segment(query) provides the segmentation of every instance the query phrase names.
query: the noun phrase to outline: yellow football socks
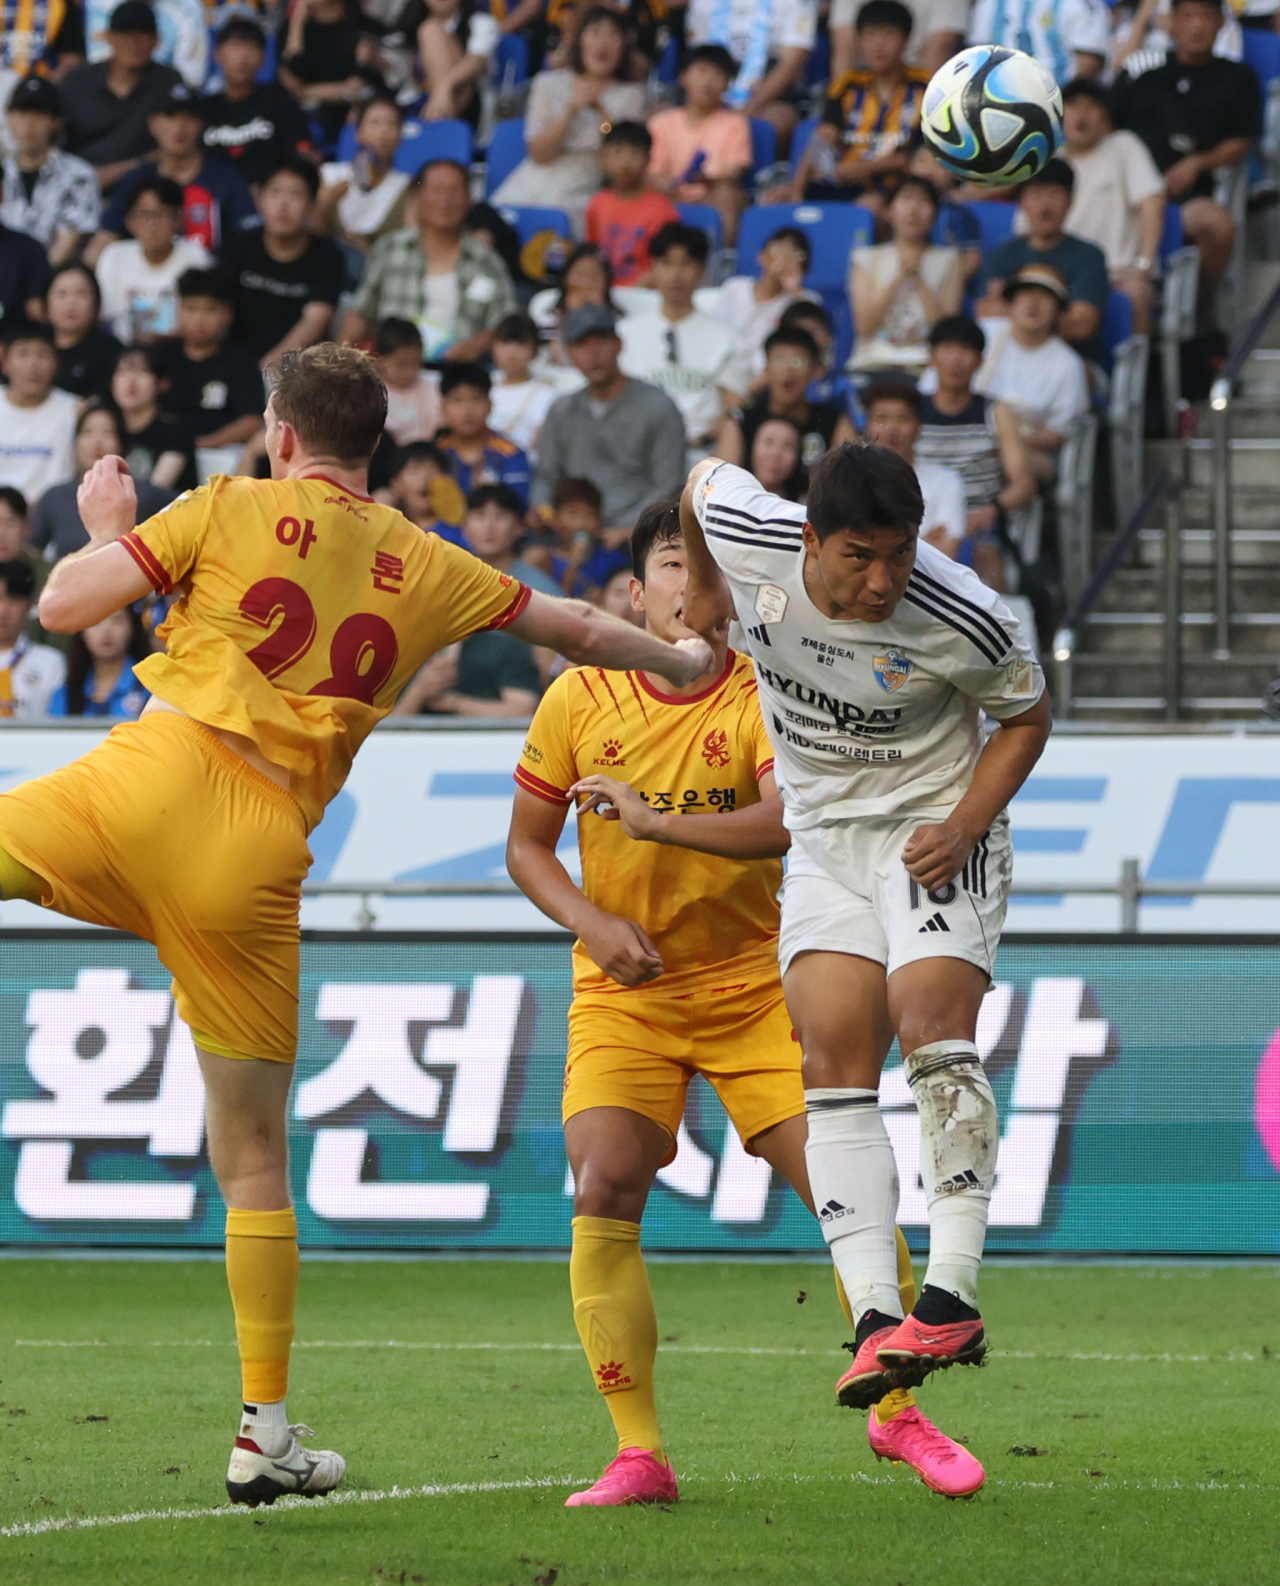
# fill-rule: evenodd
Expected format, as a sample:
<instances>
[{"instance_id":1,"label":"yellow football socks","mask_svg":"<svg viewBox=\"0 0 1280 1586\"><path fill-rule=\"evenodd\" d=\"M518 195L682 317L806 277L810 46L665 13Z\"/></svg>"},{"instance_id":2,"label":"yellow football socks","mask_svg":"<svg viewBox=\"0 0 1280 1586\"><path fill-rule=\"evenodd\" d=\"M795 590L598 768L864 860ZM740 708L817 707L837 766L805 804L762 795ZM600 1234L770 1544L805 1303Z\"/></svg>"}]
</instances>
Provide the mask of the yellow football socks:
<instances>
[{"instance_id":1,"label":"yellow football socks","mask_svg":"<svg viewBox=\"0 0 1280 1586\"><path fill-rule=\"evenodd\" d=\"M612 1219L580 1216L573 1218L570 1281L576 1327L600 1392L604 1395L618 1435L619 1451L637 1447L663 1458L653 1384L657 1345L656 1313L640 1245L640 1224Z\"/></svg>"},{"instance_id":2,"label":"yellow football socks","mask_svg":"<svg viewBox=\"0 0 1280 1586\"><path fill-rule=\"evenodd\" d=\"M290 1349L293 1337L299 1266L296 1217L292 1208L264 1211L228 1208L226 1223L226 1268L237 1328L245 1403L273 1403L286 1398Z\"/></svg>"},{"instance_id":3,"label":"yellow football socks","mask_svg":"<svg viewBox=\"0 0 1280 1586\"><path fill-rule=\"evenodd\" d=\"M0 848L0 898L8 901L21 900L38 903L46 889L45 881L4 850Z\"/></svg>"},{"instance_id":4,"label":"yellow football socks","mask_svg":"<svg viewBox=\"0 0 1280 1586\"><path fill-rule=\"evenodd\" d=\"M905 1315L909 1315L914 1307L916 1293L911 1255L901 1229L896 1228L896 1243L899 1290ZM900 1413L917 1404L911 1389L894 1389L873 1408L877 1423L883 1425ZM839 1301L851 1326L855 1325L853 1314L838 1271L833 1268Z\"/></svg>"}]
</instances>

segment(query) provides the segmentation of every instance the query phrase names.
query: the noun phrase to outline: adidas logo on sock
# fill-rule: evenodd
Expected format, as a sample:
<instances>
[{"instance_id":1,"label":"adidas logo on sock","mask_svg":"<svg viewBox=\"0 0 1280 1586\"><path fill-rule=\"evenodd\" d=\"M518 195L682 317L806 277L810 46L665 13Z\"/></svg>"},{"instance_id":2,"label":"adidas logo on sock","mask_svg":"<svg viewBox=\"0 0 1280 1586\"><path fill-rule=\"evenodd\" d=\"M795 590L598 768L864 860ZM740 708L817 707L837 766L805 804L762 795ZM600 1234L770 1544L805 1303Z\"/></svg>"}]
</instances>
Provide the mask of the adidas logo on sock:
<instances>
[{"instance_id":1,"label":"adidas logo on sock","mask_svg":"<svg viewBox=\"0 0 1280 1586\"><path fill-rule=\"evenodd\" d=\"M935 913L919 929L918 934L929 932L949 932L949 927L941 913Z\"/></svg>"},{"instance_id":2,"label":"adidas logo on sock","mask_svg":"<svg viewBox=\"0 0 1280 1586\"><path fill-rule=\"evenodd\" d=\"M935 1195L953 1194L972 1189L981 1189L981 1182L975 1173L969 1168L960 1173L937 1185L934 1190Z\"/></svg>"},{"instance_id":3,"label":"adidas logo on sock","mask_svg":"<svg viewBox=\"0 0 1280 1586\"><path fill-rule=\"evenodd\" d=\"M850 1214L853 1209L847 1208L837 1201L833 1199L827 1202L821 1209L819 1214L820 1222L828 1222Z\"/></svg>"}]
</instances>

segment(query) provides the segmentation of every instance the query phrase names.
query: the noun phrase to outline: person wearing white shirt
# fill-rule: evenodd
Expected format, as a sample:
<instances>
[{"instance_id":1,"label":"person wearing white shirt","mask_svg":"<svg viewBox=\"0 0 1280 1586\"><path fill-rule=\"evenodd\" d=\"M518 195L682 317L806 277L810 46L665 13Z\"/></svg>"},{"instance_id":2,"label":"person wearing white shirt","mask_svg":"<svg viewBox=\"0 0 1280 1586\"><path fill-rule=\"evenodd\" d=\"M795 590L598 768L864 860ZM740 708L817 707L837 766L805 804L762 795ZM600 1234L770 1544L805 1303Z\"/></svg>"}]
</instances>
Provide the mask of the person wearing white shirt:
<instances>
[{"instance_id":1,"label":"person wearing white shirt","mask_svg":"<svg viewBox=\"0 0 1280 1586\"><path fill-rule=\"evenodd\" d=\"M915 447L921 428L922 398L917 390L904 382L887 380L870 387L861 397L866 419L864 438L868 444L888 447L913 467L925 506L919 529L920 537L956 560L967 530L964 483L958 471L946 465L916 460Z\"/></svg>"},{"instance_id":2,"label":"person wearing white shirt","mask_svg":"<svg viewBox=\"0 0 1280 1586\"><path fill-rule=\"evenodd\" d=\"M767 241L757 256L758 276L735 275L716 288L701 288L695 298L695 306L717 317L731 327L750 362L750 371L753 376L764 370L764 342L778 327L783 314L793 303L804 300L818 301L817 294L803 289L803 281L811 261L811 245L805 232L797 226L782 226Z\"/></svg>"},{"instance_id":3,"label":"person wearing white shirt","mask_svg":"<svg viewBox=\"0 0 1280 1586\"><path fill-rule=\"evenodd\" d=\"M66 664L62 653L50 646L32 642L26 632L35 596L35 579L31 567L24 560L0 562L0 720L32 721L47 716L50 702L66 677Z\"/></svg>"},{"instance_id":4,"label":"person wearing white shirt","mask_svg":"<svg viewBox=\"0 0 1280 1586\"><path fill-rule=\"evenodd\" d=\"M72 395L54 387L58 364L51 329L39 323L16 326L5 350L1 366L7 385L0 393L0 484L16 487L32 507L47 489L71 477L74 467L74 437L78 403Z\"/></svg>"},{"instance_id":5,"label":"person wearing white shirt","mask_svg":"<svg viewBox=\"0 0 1280 1586\"><path fill-rule=\"evenodd\" d=\"M702 230L679 223L667 223L650 240L651 278L662 299L658 311L628 317L619 326L623 346L619 364L625 373L660 387L678 405L684 418L691 463L711 447L715 430L724 414L740 405L749 389L749 363L735 332L724 321L695 309L693 298L708 261L708 239Z\"/></svg>"},{"instance_id":6,"label":"person wearing white shirt","mask_svg":"<svg viewBox=\"0 0 1280 1586\"><path fill-rule=\"evenodd\" d=\"M505 317L496 328L492 352L496 371L490 394L492 426L500 433L509 436L536 464L538 436L551 404L561 392L556 386L531 374L531 367L539 349L538 328L527 314L516 312Z\"/></svg>"},{"instance_id":7,"label":"person wearing white shirt","mask_svg":"<svg viewBox=\"0 0 1280 1586\"><path fill-rule=\"evenodd\" d=\"M1060 85L1077 76L1096 76L1101 73L1110 51L1111 12L1104 0L977 0L970 23L968 45L991 44L1020 50L1031 55L1053 75Z\"/></svg>"},{"instance_id":8,"label":"person wearing white shirt","mask_svg":"<svg viewBox=\"0 0 1280 1586\"><path fill-rule=\"evenodd\" d=\"M104 248L95 267L102 298L102 319L107 329L125 343L147 342L177 333L177 280L187 269L207 267L213 260L200 242L179 236L183 211L183 190L168 177L146 177L133 189L125 221L131 239L112 242Z\"/></svg>"},{"instance_id":9,"label":"person wearing white shirt","mask_svg":"<svg viewBox=\"0 0 1280 1586\"><path fill-rule=\"evenodd\" d=\"M802 85L801 78L814 44L816 24L816 0L690 0L686 14L686 40L689 45L718 44L728 49L740 69L725 98L730 108L771 122L779 133L788 137L800 118L789 100Z\"/></svg>"}]
</instances>

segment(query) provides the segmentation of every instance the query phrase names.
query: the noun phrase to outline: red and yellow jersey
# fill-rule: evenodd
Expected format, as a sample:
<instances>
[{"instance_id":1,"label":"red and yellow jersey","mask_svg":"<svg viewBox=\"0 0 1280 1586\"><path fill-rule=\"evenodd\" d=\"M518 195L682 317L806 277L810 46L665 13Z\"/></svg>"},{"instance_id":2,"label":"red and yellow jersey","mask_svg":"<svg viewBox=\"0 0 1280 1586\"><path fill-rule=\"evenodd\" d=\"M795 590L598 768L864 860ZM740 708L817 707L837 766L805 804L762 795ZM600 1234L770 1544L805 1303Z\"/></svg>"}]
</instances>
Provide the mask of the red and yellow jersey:
<instances>
[{"instance_id":1,"label":"red and yellow jersey","mask_svg":"<svg viewBox=\"0 0 1280 1586\"><path fill-rule=\"evenodd\" d=\"M216 476L205 486L183 496L120 540L159 593L180 588L183 594L160 631L168 654L149 657L136 668L137 679L153 694L206 725L246 736L274 763L287 769L310 830L347 777L355 751L429 655L475 631L509 625L529 601L528 589L475 557L414 526L402 514L318 476L272 481Z\"/></svg>"},{"instance_id":2,"label":"red and yellow jersey","mask_svg":"<svg viewBox=\"0 0 1280 1586\"><path fill-rule=\"evenodd\" d=\"M822 120L838 129L843 146L842 164L865 158L879 158L905 148L918 126L924 91L930 74L918 68L906 67L902 81L886 96L882 97L870 72L862 68L844 73L829 85Z\"/></svg>"},{"instance_id":3,"label":"red and yellow jersey","mask_svg":"<svg viewBox=\"0 0 1280 1586\"><path fill-rule=\"evenodd\" d=\"M726 812L760 801L758 779L773 767L773 757L760 712L752 664L731 651L724 673L702 693L682 698L659 692L643 673L584 668L563 673L549 688L537 710L514 777L521 787L552 804L569 805L568 789L581 777L602 773L631 785L652 807L672 816ZM657 985L664 993L720 973L726 961L745 957L775 976L781 859L742 861L629 839L619 823L587 814L577 822L584 892L602 910L638 922L656 944L666 969ZM575 990L619 989L577 944L574 950Z\"/></svg>"}]
</instances>

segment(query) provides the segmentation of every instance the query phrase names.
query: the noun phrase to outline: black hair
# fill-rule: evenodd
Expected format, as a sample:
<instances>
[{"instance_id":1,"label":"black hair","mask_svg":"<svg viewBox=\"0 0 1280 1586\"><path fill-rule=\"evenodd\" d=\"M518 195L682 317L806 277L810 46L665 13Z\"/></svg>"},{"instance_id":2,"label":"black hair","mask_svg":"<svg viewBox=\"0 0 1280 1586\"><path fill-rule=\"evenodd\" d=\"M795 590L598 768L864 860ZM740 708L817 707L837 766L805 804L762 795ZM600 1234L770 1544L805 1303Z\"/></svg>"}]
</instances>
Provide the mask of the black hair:
<instances>
[{"instance_id":1,"label":"black hair","mask_svg":"<svg viewBox=\"0 0 1280 1586\"><path fill-rule=\"evenodd\" d=\"M126 358L137 357L143 361L151 374L159 380L165 379L165 371L162 353L162 342L148 344L131 344L123 346L116 357L112 372L112 378Z\"/></svg>"},{"instance_id":2,"label":"black hair","mask_svg":"<svg viewBox=\"0 0 1280 1586\"><path fill-rule=\"evenodd\" d=\"M892 401L901 403L909 407L917 419L921 418L923 410L923 398L917 387L904 380L885 379L876 382L860 393L859 400L864 413L869 415L873 406L880 402Z\"/></svg>"},{"instance_id":3,"label":"black hair","mask_svg":"<svg viewBox=\"0 0 1280 1586\"><path fill-rule=\"evenodd\" d=\"M630 542L632 565L632 575L643 584L648 557L656 547L682 543L682 533L680 521L680 494L673 493L651 504L642 511L632 531Z\"/></svg>"},{"instance_id":4,"label":"black hair","mask_svg":"<svg viewBox=\"0 0 1280 1586\"><path fill-rule=\"evenodd\" d=\"M575 502L585 504L598 515L603 515L603 496L598 487L590 480L578 477L567 477L561 479L554 488L551 503L554 510L558 510L565 506Z\"/></svg>"},{"instance_id":5,"label":"black hair","mask_svg":"<svg viewBox=\"0 0 1280 1586\"><path fill-rule=\"evenodd\" d=\"M0 584L11 598L33 600L35 593L35 579L33 571L27 561L19 559L0 563Z\"/></svg>"},{"instance_id":6,"label":"black hair","mask_svg":"<svg viewBox=\"0 0 1280 1586\"><path fill-rule=\"evenodd\" d=\"M808 520L821 542L840 532L888 529L917 533L925 508L915 472L899 455L885 447L845 443L828 451L814 466L810 478L807 502Z\"/></svg>"},{"instance_id":7,"label":"black hair","mask_svg":"<svg viewBox=\"0 0 1280 1586\"><path fill-rule=\"evenodd\" d=\"M936 214L940 206L940 196L936 185L926 177L915 174L907 173L902 175L893 192L890 202L905 190L914 188L923 193L931 203Z\"/></svg>"},{"instance_id":8,"label":"black hair","mask_svg":"<svg viewBox=\"0 0 1280 1586\"><path fill-rule=\"evenodd\" d=\"M725 46L718 44L702 44L689 49L683 58L681 70L697 64L707 64L721 70L730 83L736 78L739 68L731 53Z\"/></svg>"},{"instance_id":9,"label":"black hair","mask_svg":"<svg viewBox=\"0 0 1280 1586\"><path fill-rule=\"evenodd\" d=\"M470 362L449 363L442 372L440 380L440 396L444 398L463 386L481 391L487 398L490 394L492 383L488 372L481 364Z\"/></svg>"},{"instance_id":10,"label":"black hair","mask_svg":"<svg viewBox=\"0 0 1280 1586\"><path fill-rule=\"evenodd\" d=\"M381 321L377 328L374 350L378 356L386 356L407 347L415 347L421 356L423 349L422 337L416 325L406 319L391 316Z\"/></svg>"},{"instance_id":11,"label":"black hair","mask_svg":"<svg viewBox=\"0 0 1280 1586\"><path fill-rule=\"evenodd\" d=\"M129 193L127 198L126 215L131 212L143 195L148 193L157 199L160 204L181 213L184 207L184 196L182 187L174 180L158 175L148 175L139 180Z\"/></svg>"},{"instance_id":12,"label":"black hair","mask_svg":"<svg viewBox=\"0 0 1280 1586\"><path fill-rule=\"evenodd\" d=\"M96 328L101 310L101 290L94 271L81 261L70 261L61 265L52 272L49 283L49 291L60 277L70 273L75 273L82 276L88 281L95 307L93 323L90 329Z\"/></svg>"},{"instance_id":13,"label":"black hair","mask_svg":"<svg viewBox=\"0 0 1280 1586\"><path fill-rule=\"evenodd\" d=\"M0 503L7 505L16 516L25 521L28 517L29 507L26 498L16 487L6 485L0 487Z\"/></svg>"},{"instance_id":14,"label":"black hair","mask_svg":"<svg viewBox=\"0 0 1280 1586\"><path fill-rule=\"evenodd\" d=\"M494 342L516 343L537 348L540 339L537 327L529 315L521 312L512 312L503 317L499 322L494 332Z\"/></svg>"},{"instance_id":15,"label":"black hair","mask_svg":"<svg viewBox=\"0 0 1280 1586\"><path fill-rule=\"evenodd\" d=\"M700 228L680 222L666 222L652 237L649 244L650 260L661 258L673 247L683 248L693 260L700 264L705 265L709 256L709 241L706 233Z\"/></svg>"},{"instance_id":16,"label":"black hair","mask_svg":"<svg viewBox=\"0 0 1280 1586\"><path fill-rule=\"evenodd\" d=\"M777 328L784 329L804 328L806 322L816 321L821 324L828 333L832 333L834 328L831 317L824 305L818 301L803 299L790 304L780 318Z\"/></svg>"},{"instance_id":17,"label":"black hair","mask_svg":"<svg viewBox=\"0 0 1280 1586\"><path fill-rule=\"evenodd\" d=\"M803 229L793 226L784 226L770 235L762 246L761 252L772 243L780 241L791 241L801 253L806 272L812 259L812 247L808 236Z\"/></svg>"},{"instance_id":18,"label":"black hair","mask_svg":"<svg viewBox=\"0 0 1280 1586\"><path fill-rule=\"evenodd\" d=\"M391 108L403 124L406 113L404 109L391 94L383 92L374 94L368 99L360 103L356 112L354 125L358 128L366 113L375 106L382 106Z\"/></svg>"},{"instance_id":19,"label":"black hair","mask_svg":"<svg viewBox=\"0 0 1280 1586\"><path fill-rule=\"evenodd\" d=\"M266 34L258 22L246 16L238 15L230 18L220 27L215 35L215 47L219 47L228 41L239 40L253 43L265 52L266 46Z\"/></svg>"},{"instance_id":20,"label":"black hair","mask_svg":"<svg viewBox=\"0 0 1280 1586\"><path fill-rule=\"evenodd\" d=\"M505 263L514 283L527 282L529 278L523 269L521 258L521 245L518 232L493 205L483 202L471 206L464 219L462 229L464 233L486 232L493 248Z\"/></svg>"},{"instance_id":21,"label":"black hair","mask_svg":"<svg viewBox=\"0 0 1280 1586\"><path fill-rule=\"evenodd\" d=\"M210 298L234 308L235 300L235 282L228 272L216 266L202 269L190 269L182 273L177 282L177 294L180 299L199 297Z\"/></svg>"},{"instance_id":22,"label":"black hair","mask_svg":"<svg viewBox=\"0 0 1280 1586\"><path fill-rule=\"evenodd\" d=\"M583 242L574 247L566 260L560 275L560 285L555 307L557 314L564 312L567 277L574 265L585 258L593 259L601 266L605 279L604 305L616 315L621 317L621 310L612 298L613 282L613 269L609 259L595 243Z\"/></svg>"},{"instance_id":23,"label":"black hair","mask_svg":"<svg viewBox=\"0 0 1280 1586\"><path fill-rule=\"evenodd\" d=\"M647 128L639 122L625 120L614 123L602 138L602 149L618 145L634 148L648 155L652 149L652 138Z\"/></svg>"},{"instance_id":24,"label":"black hair","mask_svg":"<svg viewBox=\"0 0 1280 1586\"><path fill-rule=\"evenodd\" d=\"M397 449L390 465L388 478L393 481L407 464L419 461L427 461L436 465L444 475L449 473L448 458L435 442L423 440L411 442Z\"/></svg>"},{"instance_id":25,"label":"black hair","mask_svg":"<svg viewBox=\"0 0 1280 1586\"><path fill-rule=\"evenodd\" d=\"M480 510L491 504L513 515L519 520L524 516L518 495L509 485L494 482L481 485L469 492L466 498L466 504L468 512Z\"/></svg>"},{"instance_id":26,"label":"black hair","mask_svg":"<svg viewBox=\"0 0 1280 1586\"><path fill-rule=\"evenodd\" d=\"M602 5L593 5L582 16L568 53L567 62L570 70L576 75L581 75L584 71L581 42L583 33L592 25L603 22L616 30L622 44L622 50L616 70L620 73L625 70L629 31L627 21L619 12Z\"/></svg>"},{"instance_id":27,"label":"black hair","mask_svg":"<svg viewBox=\"0 0 1280 1586\"><path fill-rule=\"evenodd\" d=\"M3 339L5 347L11 347L16 343L22 341L41 341L56 350L54 331L47 323L32 320L21 319L5 330Z\"/></svg>"},{"instance_id":28,"label":"black hair","mask_svg":"<svg viewBox=\"0 0 1280 1586\"><path fill-rule=\"evenodd\" d=\"M764 341L764 351L766 358L777 347L795 347L804 351L816 365L821 363L821 355L816 342L812 335L800 325L784 326L780 324Z\"/></svg>"},{"instance_id":29,"label":"black hair","mask_svg":"<svg viewBox=\"0 0 1280 1586\"><path fill-rule=\"evenodd\" d=\"M467 168L458 161L450 158L436 158L426 162L412 180L410 185L413 190L419 189L423 184L431 171L443 166L452 168L461 175L464 181L469 187L470 177Z\"/></svg>"},{"instance_id":30,"label":"black hair","mask_svg":"<svg viewBox=\"0 0 1280 1586\"><path fill-rule=\"evenodd\" d=\"M264 188L280 174L289 173L299 177L306 185L310 198L314 201L319 191L320 179L317 169L311 162L300 155L291 153L284 155L275 162L260 182L260 190Z\"/></svg>"},{"instance_id":31,"label":"black hair","mask_svg":"<svg viewBox=\"0 0 1280 1586\"><path fill-rule=\"evenodd\" d=\"M1076 77L1069 81L1062 89L1062 97L1064 104L1076 99L1087 98L1094 100L1111 114L1111 105L1110 96L1105 88L1098 82L1090 78Z\"/></svg>"},{"instance_id":32,"label":"black hair","mask_svg":"<svg viewBox=\"0 0 1280 1586\"><path fill-rule=\"evenodd\" d=\"M803 463L803 431L795 420L782 415L766 414L758 425L752 438L751 446L745 466L750 473L754 457L754 448L759 437L769 425L783 425L794 435L796 446L796 462L791 474L781 484L770 487L774 493L789 501L798 501L806 489L807 473Z\"/></svg>"},{"instance_id":33,"label":"black hair","mask_svg":"<svg viewBox=\"0 0 1280 1586\"><path fill-rule=\"evenodd\" d=\"M1029 177L1023 185L1023 188L1051 186L1062 188L1070 195L1074 190L1074 172L1069 162L1056 157L1048 160L1041 170Z\"/></svg>"},{"instance_id":34,"label":"black hair","mask_svg":"<svg viewBox=\"0 0 1280 1586\"><path fill-rule=\"evenodd\" d=\"M83 716L88 702L88 688L95 664L82 632L71 636L67 653L66 692L67 714L71 716ZM130 634L126 650L126 659L136 664L146 659L152 652L146 628L139 612L134 605L123 608L130 622Z\"/></svg>"},{"instance_id":35,"label":"black hair","mask_svg":"<svg viewBox=\"0 0 1280 1586\"><path fill-rule=\"evenodd\" d=\"M909 9L898 0L866 0L856 14L855 30L859 32L868 27L892 27L902 32L905 38L909 38L913 28L913 17Z\"/></svg>"},{"instance_id":36,"label":"black hair","mask_svg":"<svg viewBox=\"0 0 1280 1586\"><path fill-rule=\"evenodd\" d=\"M118 443L124 444L125 432L121 414L113 402L103 399L97 399L89 402L79 413L73 434L78 438L88 420L98 414L106 414L111 420L116 430Z\"/></svg>"},{"instance_id":37,"label":"black hair","mask_svg":"<svg viewBox=\"0 0 1280 1586\"><path fill-rule=\"evenodd\" d=\"M943 317L929 333L928 344L935 348L946 343L957 343L967 346L981 355L985 352L986 342L985 334L974 318L966 315L959 314Z\"/></svg>"}]
</instances>

